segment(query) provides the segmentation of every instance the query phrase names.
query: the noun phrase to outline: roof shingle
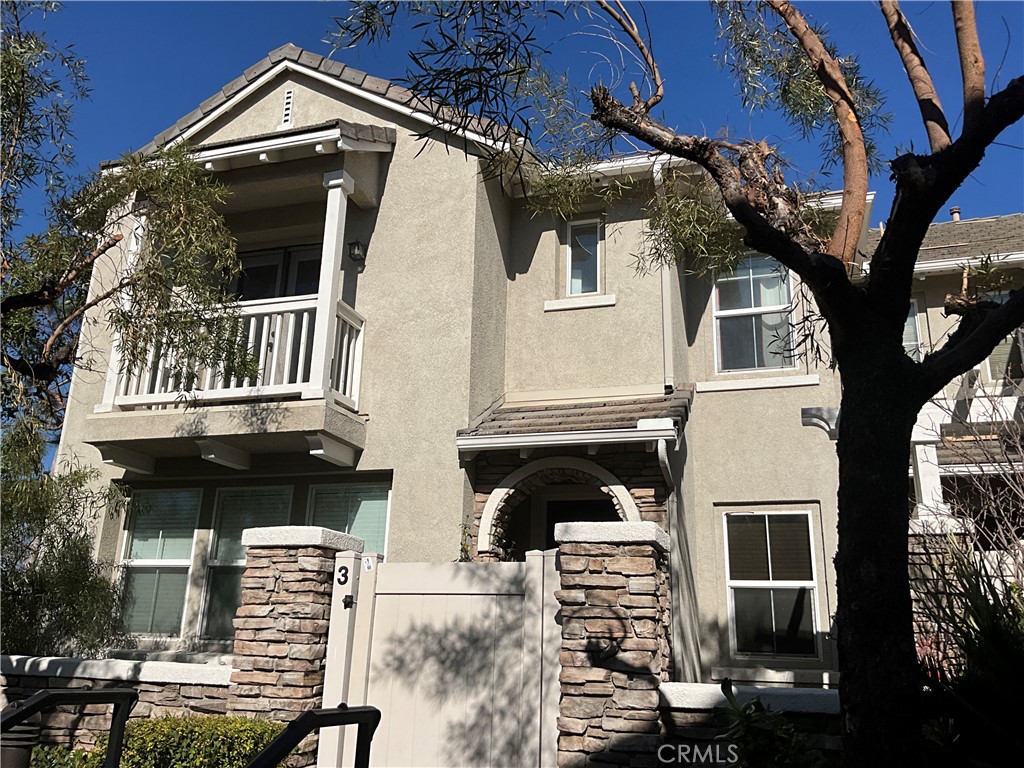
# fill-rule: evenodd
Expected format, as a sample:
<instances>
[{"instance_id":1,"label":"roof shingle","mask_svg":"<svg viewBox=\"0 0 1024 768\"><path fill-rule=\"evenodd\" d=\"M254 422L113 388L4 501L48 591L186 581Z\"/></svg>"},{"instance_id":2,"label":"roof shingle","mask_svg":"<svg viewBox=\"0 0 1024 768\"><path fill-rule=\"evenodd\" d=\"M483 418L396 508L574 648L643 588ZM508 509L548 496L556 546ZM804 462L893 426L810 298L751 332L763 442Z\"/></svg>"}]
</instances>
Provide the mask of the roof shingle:
<instances>
[{"instance_id":1,"label":"roof shingle","mask_svg":"<svg viewBox=\"0 0 1024 768\"><path fill-rule=\"evenodd\" d=\"M534 434L538 433L618 429L635 429L640 419L686 417L692 398L692 390L681 389L667 396L593 402L572 402L547 405L519 405L501 406L486 414L476 424L457 432L460 437Z\"/></svg>"},{"instance_id":2,"label":"roof shingle","mask_svg":"<svg viewBox=\"0 0 1024 768\"><path fill-rule=\"evenodd\" d=\"M1024 252L1024 213L1001 216L934 223L929 228L919 254L918 262L954 259L964 260L990 255ZM868 231L866 247L869 256L873 254L882 236L878 228Z\"/></svg>"}]
</instances>

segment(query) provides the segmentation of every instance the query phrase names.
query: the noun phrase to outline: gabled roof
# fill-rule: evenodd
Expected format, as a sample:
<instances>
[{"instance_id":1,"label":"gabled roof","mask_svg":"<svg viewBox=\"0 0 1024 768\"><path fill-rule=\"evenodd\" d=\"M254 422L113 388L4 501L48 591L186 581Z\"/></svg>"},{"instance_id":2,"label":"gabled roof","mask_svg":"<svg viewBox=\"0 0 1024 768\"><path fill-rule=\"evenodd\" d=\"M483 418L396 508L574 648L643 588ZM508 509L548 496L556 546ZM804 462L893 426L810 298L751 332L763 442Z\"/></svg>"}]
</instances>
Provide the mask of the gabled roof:
<instances>
[{"instance_id":1,"label":"gabled roof","mask_svg":"<svg viewBox=\"0 0 1024 768\"><path fill-rule=\"evenodd\" d=\"M382 99L405 111L412 110L431 116L444 115L444 108L415 94L408 89L288 43L272 51L201 103L198 107L180 119L172 126L158 134L153 140L138 152L143 155L150 154L160 147L178 139L210 114L233 101L238 101L249 85L283 62L293 62L292 66L306 69L335 80L372 98ZM475 118L465 127L484 136L493 131L495 124L487 119ZM448 130L459 133L449 126Z\"/></svg>"},{"instance_id":2,"label":"gabled roof","mask_svg":"<svg viewBox=\"0 0 1024 768\"><path fill-rule=\"evenodd\" d=\"M1001 216L934 223L930 226L919 254L918 262L976 259L983 256L1012 254L1024 252L1024 212ZM866 248L868 254L873 254L881 238L880 229L871 229L868 234Z\"/></svg>"}]
</instances>

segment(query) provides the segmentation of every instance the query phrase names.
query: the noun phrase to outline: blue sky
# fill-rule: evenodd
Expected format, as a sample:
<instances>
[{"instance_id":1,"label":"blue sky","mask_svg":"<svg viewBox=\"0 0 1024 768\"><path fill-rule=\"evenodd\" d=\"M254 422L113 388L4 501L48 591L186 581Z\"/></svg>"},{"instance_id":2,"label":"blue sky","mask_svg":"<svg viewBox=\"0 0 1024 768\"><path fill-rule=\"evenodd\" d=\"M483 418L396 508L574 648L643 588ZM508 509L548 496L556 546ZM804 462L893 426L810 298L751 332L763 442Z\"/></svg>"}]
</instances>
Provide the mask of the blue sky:
<instances>
[{"instance_id":1,"label":"blue sky","mask_svg":"<svg viewBox=\"0 0 1024 768\"><path fill-rule=\"evenodd\" d=\"M75 124L79 162L87 168L144 144L268 52L287 41L325 55L331 50L322 40L344 5L336 2L72 2L45 22L50 38L73 44L86 62L93 90L92 99L78 107ZM654 37L654 49L667 83L667 97L663 104L666 122L684 131L715 133L726 127L733 136L752 136L783 144L801 168L813 168L818 150L792 141L792 132L780 121L749 116L734 96L734 87L715 63L714 21L705 2L654 2L646 6ZM898 147L927 147L911 93L876 5L868 2L799 3L814 19L825 23L840 50L859 53L865 73L889 94L889 109L897 115L890 134L880 139L883 156L892 157ZM950 201L961 206L965 218L1024 211L1024 126L1018 123L999 138L1006 146L993 146L981 168ZM950 120L959 121L960 83L948 2L904 2L904 10L916 32ZM977 2L980 31L990 87L995 76L1002 85L1024 71L1024 2ZM401 36L385 48L337 52L334 58L382 77L401 76L409 39ZM555 38L556 64L570 68L579 81L608 75L588 52L596 46L592 37L576 35ZM885 217L892 199L890 183L884 176L872 180L871 188L878 193L872 224Z\"/></svg>"}]
</instances>

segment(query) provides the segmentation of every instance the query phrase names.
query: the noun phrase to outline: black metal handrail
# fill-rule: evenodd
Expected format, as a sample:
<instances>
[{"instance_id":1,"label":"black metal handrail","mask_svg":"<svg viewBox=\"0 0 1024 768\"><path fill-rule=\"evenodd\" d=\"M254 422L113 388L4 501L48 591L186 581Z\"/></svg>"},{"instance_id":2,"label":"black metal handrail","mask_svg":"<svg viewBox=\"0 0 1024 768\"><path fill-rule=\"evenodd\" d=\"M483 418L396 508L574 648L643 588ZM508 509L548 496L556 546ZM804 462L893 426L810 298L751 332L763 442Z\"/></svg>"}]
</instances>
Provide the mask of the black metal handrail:
<instances>
[{"instance_id":1,"label":"black metal handrail","mask_svg":"<svg viewBox=\"0 0 1024 768\"><path fill-rule=\"evenodd\" d=\"M107 743L104 768L118 768L123 747L124 731L128 718L139 697L138 693L135 689L112 688L96 690L41 690L24 700L11 703L0 712L0 734L9 732L15 726L23 722L36 713L64 704L82 705L95 704L113 704L114 708L111 720L110 734Z\"/></svg>"},{"instance_id":2,"label":"black metal handrail","mask_svg":"<svg viewBox=\"0 0 1024 768\"><path fill-rule=\"evenodd\" d=\"M292 751L309 733L326 727L358 724L356 751L354 768L369 768L370 749L373 735L381 720L381 710L371 706L360 706L350 707L342 704L336 708L311 710L303 713L290 722L282 733L277 737L259 754L250 761L245 768L273 768L288 756Z\"/></svg>"}]
</instances>

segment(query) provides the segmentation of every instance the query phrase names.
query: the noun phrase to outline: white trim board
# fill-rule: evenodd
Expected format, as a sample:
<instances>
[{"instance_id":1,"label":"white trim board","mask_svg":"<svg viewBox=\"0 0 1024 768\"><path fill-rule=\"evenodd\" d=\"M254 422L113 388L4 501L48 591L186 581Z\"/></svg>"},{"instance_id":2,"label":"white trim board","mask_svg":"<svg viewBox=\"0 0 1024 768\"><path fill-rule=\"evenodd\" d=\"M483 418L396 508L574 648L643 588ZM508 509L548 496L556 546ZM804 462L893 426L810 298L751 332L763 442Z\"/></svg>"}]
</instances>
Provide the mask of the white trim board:
<instances>
[{"instance_id":1,"label":"white trim board","mask_svg":"<svg viewBox=\"0 0 1024 768\"><path fill-rule=\"evenodd\" d=\"M722 380L696 382L695 387L696 392L710 392L733 391L765 389L815 386L820 384L820 378L818 374L781 376L750 379Z\"/></svg>"},{"instance_id":2,"label":"white trim board","mask_svg":"<svg viewBox=\"0 0 1024 768\"><path fill-rule=\"evenodd\" d=\"M531 433L511 435L489 435L456 437L456 448L461 452L532 447L610 444L675 440L677 436L673 420L667 418L643 420L646 426L631 429L581 430L558 432Z\"/></svg>"},{"instance_id":3,"label":"white trim board","mask_svg":"<svg viewBox=\"0 0 1024 768\"><path fill-rule=\"evenodd\" d=\"M760 699L765 706L776 711L824 714L839 714L839 694L837 690L805 688L782 688L762 686L734 686L737 698L741 705L756 698ZM659 687L659 697L662 705L671 709L696 710L707 710L729 706L719 685L698 683L662 683Z\"/></svg>"}]
</instances>

